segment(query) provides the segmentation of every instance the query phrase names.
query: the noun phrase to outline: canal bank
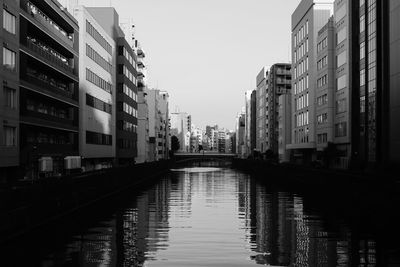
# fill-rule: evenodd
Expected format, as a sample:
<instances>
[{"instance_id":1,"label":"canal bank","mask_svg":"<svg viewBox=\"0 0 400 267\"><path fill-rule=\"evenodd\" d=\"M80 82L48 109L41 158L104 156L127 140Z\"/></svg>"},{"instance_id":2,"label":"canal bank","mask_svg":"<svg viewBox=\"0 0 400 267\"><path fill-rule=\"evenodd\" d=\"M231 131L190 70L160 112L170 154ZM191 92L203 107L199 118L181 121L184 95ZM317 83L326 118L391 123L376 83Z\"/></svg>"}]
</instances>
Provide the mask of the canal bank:
<instances>
[{"instance_id":1,"label":"canal bank","mask_svg":"<svg viewBox=\"0 0 400 267\"><path fill-rule=\"evenodd\" d=\"M29 232L38 227L62 218L91 205L133 187L140 187L155 181L159 176L168 172L171 166L171 161L159 161L125 167L115 168L88 173L75 175L42 179L33 182L25 181L21 181L16 185L11 188L2 188L0 195L0 243L4 242Z\"/></svg>"}]
</instances>

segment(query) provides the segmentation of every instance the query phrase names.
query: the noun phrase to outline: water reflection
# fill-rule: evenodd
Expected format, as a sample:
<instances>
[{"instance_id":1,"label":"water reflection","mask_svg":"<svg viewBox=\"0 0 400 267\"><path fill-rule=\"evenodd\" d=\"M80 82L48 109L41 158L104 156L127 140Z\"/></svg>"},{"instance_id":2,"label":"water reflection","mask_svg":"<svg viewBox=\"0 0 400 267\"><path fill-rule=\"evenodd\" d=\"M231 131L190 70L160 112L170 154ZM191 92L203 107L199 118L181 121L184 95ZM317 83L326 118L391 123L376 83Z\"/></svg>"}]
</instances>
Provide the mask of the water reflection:
<instances>
[{"instance_id":1,"label":"water reflection","mask_svg":"<svg viewBox=\"0 0 400 267\"><path fill-rule=\"evenodd\" d=\"M303 197L295 194L270 190L248 176L230 169L217 168L189 169L175 171L156 185L136 196L132 196L132 201L115 212L111 219L101 221L89 229L84 231L63 247L47 254L41 261L42 266L58 265L81 266L252 266L257 265L290 266L385 266L378 263L377 244L373 238L363 238L344 225L335 225L334 232L318 214L307 209Z\"/></svg>"}]
</instances>

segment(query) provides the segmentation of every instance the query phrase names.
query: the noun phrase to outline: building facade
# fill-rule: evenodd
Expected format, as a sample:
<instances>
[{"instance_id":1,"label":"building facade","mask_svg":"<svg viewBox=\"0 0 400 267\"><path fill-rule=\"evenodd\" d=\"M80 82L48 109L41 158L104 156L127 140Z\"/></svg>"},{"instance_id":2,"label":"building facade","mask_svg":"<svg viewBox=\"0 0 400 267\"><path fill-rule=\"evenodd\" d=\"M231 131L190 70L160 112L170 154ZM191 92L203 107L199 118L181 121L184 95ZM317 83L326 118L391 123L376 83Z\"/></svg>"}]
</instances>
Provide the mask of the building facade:
<instances>
[{"instance_id":1,"label":"building facade","mask_svg":"<svg viewBox=\"0 0 400 267\"><path fill-rule=\"evenodd\" d=\"M95 13L95 9L82 6L75 6L73 10L74 17L78 20L80 28L80 51L85 51L84 56L80 62L80 78L79 82L80 100L80 154L83 158L83 162L84 170L87 171L111 167L115 164L116 154L116 62L117 55L116 43L114 39L100 23L101 16Z\"/></svg>"},{"instance_id":2,"label":"building facade","mask_svg":"<svg viewBox=\"0 0 400 267\"><path fill-rule=\"evenodd\" d=\"M2 64L0 76L0 166L0 183L7 180L16 175L20 163L19 154L20 145L18 136L20 131L19 122L19 42L19 22L20 18L19 13L20 6L19 1L1 0L0 39L0 47L2 51L0 55Z\"/></svg>"},{"instance_id":3,"label":"building facade","mask_svg":"<svg viewBox=\"0 0 400 267\"><path fill-rule=\"evenodd\" d=\"M20 85L18 93L19 97L20 127L14 130L19 131L20 159L21 169L25 170L25 177L34 178L38 176L59 175L63 173L68 166L70 158L79 156L79 105L80 101L79 90L79 43L80 37L78 21L71 15L56 1L20 0L19 5L19 31L20 39L18 65L15 70L19 72ZM18 58L15 47L13 53L3 49L3 54L8 58ZM81 168L79 163L75 168Z\"/></svg>"},{"instance_id":4,"label":"building facade","mask_svg":"<svg viewBox=\"0 0 400 267\"><path fill-rule=\"evenodd\" d=\"M310 162L317 159L316 146L316 110L315 103L317 88L317 67L315 63L317 62L317 42L319 30L327 23L333 12L333 1L311 0L302 0L292 15L292 88L292 111L291 144L286 147L292 151L292 154L295 162ZM328 79L320 80L321 86L325 84Z\"/></svg>"}]
</instances>

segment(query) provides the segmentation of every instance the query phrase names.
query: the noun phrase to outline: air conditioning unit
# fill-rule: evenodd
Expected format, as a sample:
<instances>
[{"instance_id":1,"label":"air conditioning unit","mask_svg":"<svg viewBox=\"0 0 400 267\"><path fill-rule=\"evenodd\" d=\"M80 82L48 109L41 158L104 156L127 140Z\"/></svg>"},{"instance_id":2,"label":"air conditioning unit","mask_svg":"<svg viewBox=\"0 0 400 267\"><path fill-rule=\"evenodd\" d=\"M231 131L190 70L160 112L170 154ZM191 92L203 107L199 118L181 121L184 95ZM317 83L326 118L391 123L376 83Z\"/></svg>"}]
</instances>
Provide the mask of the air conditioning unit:
<instances>
[{"instance_id":1,"label":"air conditioning unit","mask_svg":"<svg viewBox=\"0 0 400 267\"><path fill-rule=\"evenodd\" d=\"M42 172L52 172L53 170L53 159L50 157L43 157L39 159L39 171Z\"/></svg>"},{"instance_id":2,"label":"air conditioning unit","mask_svg":"<svg viewBox=\"0 0 400 267\"><path fill-rule=\"evenodd\" d=\"M67 156L69 157L65 157L64 162L64 168L67 170L80 169L81 167L81 157L79 156Z\"/></svg>"}]
</instances>

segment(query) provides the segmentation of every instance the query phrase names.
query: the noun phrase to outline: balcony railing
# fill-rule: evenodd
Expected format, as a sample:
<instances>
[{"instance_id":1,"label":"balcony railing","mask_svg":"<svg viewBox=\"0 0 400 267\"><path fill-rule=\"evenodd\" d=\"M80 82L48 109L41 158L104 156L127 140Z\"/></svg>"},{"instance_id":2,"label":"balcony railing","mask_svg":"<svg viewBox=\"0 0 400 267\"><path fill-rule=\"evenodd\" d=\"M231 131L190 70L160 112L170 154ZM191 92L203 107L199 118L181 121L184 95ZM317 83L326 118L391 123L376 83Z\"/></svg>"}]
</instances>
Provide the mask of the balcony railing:
<instances>
[{"instance_id":1,"label":"balcony railing","mask_svg":"<svg viewBox=\"0 0 400 267\"><path fill-rule=\"evenodd\" d=\"M40 87L46 89L50 91L54 91L58 94L60 94L69 98L73 98L74 95L72 91L68 89L68 84L66 87L62 86L60 86L60 84L55 81L51 79L45 78L45 75L41 74L34 75L36 74L28 72L27 72L26 76L21 79L24 80L29 83L31 83ZM50 87L51 89L48 88Z\"/></svg>"},{"instance_id":2,"label":"balcony railing","mask_svg":"<svg viewBox=\"0 0 400 267\"><path fill-rule=\"evenodd\" d=\"M27 40L27 47L34 52L38 54L42 57L59 67L60 67L69 72L73 74L74 74L74 72L73 68L68 65L68 59L62 56L52 49L41 44L34 39L28 37Z\"/></svg>"},{"instance_id":3,"label":"balcony railing","mask_svg":"<svg viewBox=\"0 0 400 267\"><path fill-rule=\"evenodd\" d=\"M68 33L61 27L52 20L33 4L31 2L27 1L26 11L30 14L39 22L52 32L64 40L68 44L71 46L73 45L73 35L69 33Z\"/></svg>"}]
</instances>

